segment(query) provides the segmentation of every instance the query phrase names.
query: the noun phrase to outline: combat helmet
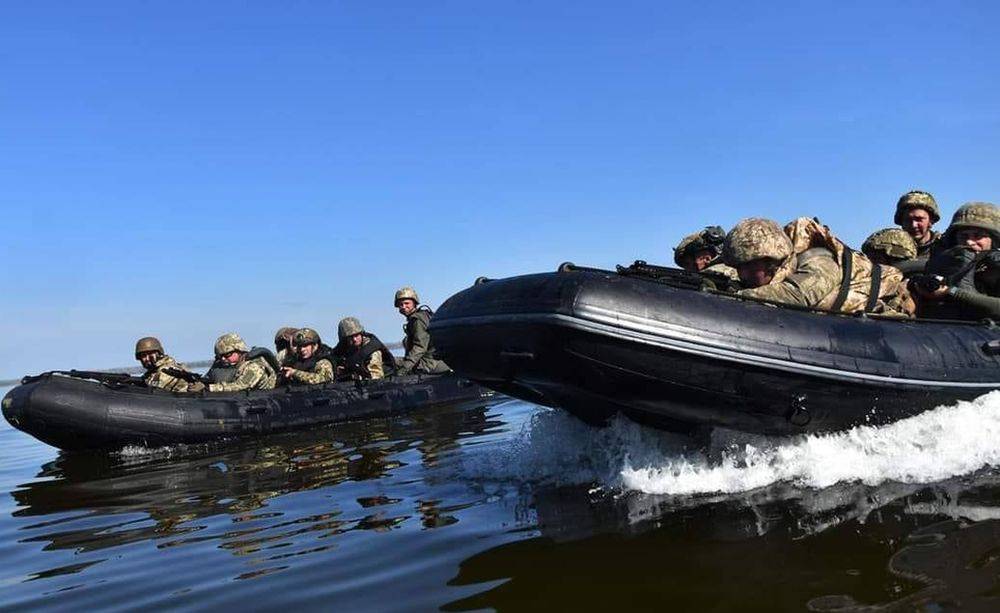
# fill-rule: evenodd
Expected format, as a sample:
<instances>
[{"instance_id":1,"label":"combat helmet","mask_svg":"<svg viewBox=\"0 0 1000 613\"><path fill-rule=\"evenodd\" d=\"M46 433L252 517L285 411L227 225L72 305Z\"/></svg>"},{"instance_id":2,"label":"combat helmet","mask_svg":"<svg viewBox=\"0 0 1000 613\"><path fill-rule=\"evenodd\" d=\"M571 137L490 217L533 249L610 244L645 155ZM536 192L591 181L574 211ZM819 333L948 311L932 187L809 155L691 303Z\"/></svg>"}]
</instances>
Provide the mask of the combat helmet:
<instances>
[{"instance_id":1,"label":"combat helmet","mask_svg":"<svg viewBox=\"0 0 1000 613\"><path fill-rule=\"evenodd\" d=\"M898 227L881 229L869 236L862 245L861 251L871 259L875 259L875 254L881 253L898 260L908 260L916 258L918 254L916 242L906 231Z\"/></svg>"},{"instance_id":2,"label":"combat helmet","mask_svg":"<svg viewBox=\"0 0 1000 613\"><path fill-rule=\"evenodd\" d=\"M894 223L901 225L905 222L904 217L909 210L919 208L927 210L933 224L940 220L940 212L935 199L930 193L919 190L912 190L900 197L896 206L896 212L894 218Z\"/></svg>"},{"instance_id":3,"label":"combat helmet","mask_svg":"<svg viewBox=\"0 0 1000 613\"><path fill-rule=\"evenodd\" d=\"M408 299L412 299L415 303L419 304L419 299L417 294L412 287L407 286L399 289L395 294L394 305L398 307L401 300Z\"/></svg>"},{"instance_id":4,"label":"combat helmet","mask_svg":"<svg viewBox=\"0 0 1000 613\"><path fill-rule=\"evenodd\" d=\"M364 327L358 319L354 317L346 317L339 322L338 329L338 336L341 341L356 334L365 332Z\"/></svg>"},{"instance_id":5,"label":"combat helmet","mask_svg":"<svg viewBox=\"0 0 1000 613\"><path fill-rule=\"evenodd\" d=\"M286 327L288 326L279 328L275 334L274 341L275 346L279 345L282 341L291 343L294 336L298 329L293 327Z\"/></svg>"},{"instance_id":6,"label":"combat helmet","mask_svg":"<svg viewBox=\"0 0 1000 613\"><path fill-rule=\"evenodd\" d=\"M989 202L969 202L962 205L954 214L947 232L949 242L954 240L955 231L962 228L978 228L989 232L993 239L995 248L1000 248L1000 208Z\"/></svg>"},{"instance_id":7,"label":"combat helmet","mask_svg":"<svg viewBox=\"0 0 1000 613\"><path fill-rule=\"evenodd\" d=\"M721 255L726 235L722 227L718 226L707 226L704 230L684 237L674 249L674 260L677 265L683 267L683 259L705 250L709 251L713 254L713 258Z\"/></svg>"},{"instance_id":8,"label":"combat helmet","mask_svg":"<svg viewBox=\"0 0 1000 613\"><path fill-rule=\"evenodd\" d=\"M137 341L135 348L135 356L138 360L140 354L155 351L161 353L165 353L165 352L161 343L156 337L143 337Z\"/></svg>"},{"instance_id":9,"label":"combat helmet","mask_svg":"<svg viewBox=\"0 0 1000 613\"><path fill-rule=\"evenodd\" d=\"M759 259L768 258L778 262L782 262L792 255L793 249L792 242L777 223L769 219L757 218L749 218L741 221L730 231L726 237L723 249L723 257L726 264L735 267Z\"/></svg>"},{"instance_id":10,"label":"combat helmet","mask_svg":"<svg viewBox=\"0 0 1000 613\"><path fill-rule=\"evenodd\" d=\"M249 351L249 348L240 336L235 333L228 333L219 337L215 343L214 350L216 357L220 357L225 355L234 351L245 353Z\"/></svg>"},{"instance_id":11,"label":"combat helmet","mask_svg":"<svg viewBox=\"0 0 1000 613\"><path fill-rule=\"evenodd\" d=\"M316 330L309 328L301 328L295 332L293 339L293 344L295 347L299 347L311 344L320 344L321 340L320 336Z\"/></svg>"}]
</instances>

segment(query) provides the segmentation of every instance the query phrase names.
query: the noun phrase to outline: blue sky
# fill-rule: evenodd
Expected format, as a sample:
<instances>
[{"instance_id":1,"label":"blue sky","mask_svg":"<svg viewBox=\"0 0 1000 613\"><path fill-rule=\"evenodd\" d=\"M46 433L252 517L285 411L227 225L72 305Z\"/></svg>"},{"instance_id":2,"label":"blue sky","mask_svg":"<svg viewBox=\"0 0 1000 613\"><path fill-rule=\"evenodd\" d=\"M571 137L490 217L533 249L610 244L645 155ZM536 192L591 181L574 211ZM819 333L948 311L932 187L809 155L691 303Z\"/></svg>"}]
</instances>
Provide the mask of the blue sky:
<instances>
[{"instance_id":1,"label":"blue sky","mask_svg":"<svg viewBox=\"0 0 1000 613\"><path fill-rule=\"evenodd\" d=\"M355 314L386 341L400 340L402 319L392 308L392 293L411 283L433 307L480 275L496 277L551 269L564 260L605 267L639 258L667 262L678 238L707 224L731 225L743 217L816 215L855 246L872 230L889 225L898 194L916 186L934 192L947 216L964 200L1000 200L1000 38L1000 4L993 2L658 2L46 2L9 4L0 23L0 198L6 222L0 249L4 295L0 309L0 379L53 368L128 365L135 338L154 333L178 359L204 359L218 334L234 329L254 344L267 344L281 325L310 325L333 339L339 318Z\"/></svg>"}]
</instances>

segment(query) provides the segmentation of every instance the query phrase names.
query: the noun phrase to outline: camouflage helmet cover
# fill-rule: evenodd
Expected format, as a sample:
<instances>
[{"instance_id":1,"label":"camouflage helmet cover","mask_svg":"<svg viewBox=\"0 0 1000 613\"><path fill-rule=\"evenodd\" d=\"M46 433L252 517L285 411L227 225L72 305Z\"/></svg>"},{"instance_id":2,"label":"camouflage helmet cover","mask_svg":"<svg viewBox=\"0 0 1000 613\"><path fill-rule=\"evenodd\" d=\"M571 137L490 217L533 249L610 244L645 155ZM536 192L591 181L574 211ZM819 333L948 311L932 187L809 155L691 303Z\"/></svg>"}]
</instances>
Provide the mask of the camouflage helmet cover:
<instances>
[{"instance_id":1,"label":"camouflage helmet cover","mask_svg":"<svg viewBox=\"0 0 1000 613\"><path fill-rule=\"evenodd\" d=\"M228 333L219 337L215 343L214 350L216 357L220 357L232 352L237 351L244 353L248 352L249 348L240 336L235 333Z\"/></svg>"},{"instance_id":2,"label":"camouflage helmet cover","mask_svg":"<svg viewBox=\"0 0 1000 613\"><path fill-rule=\"evenodd\" d=\"M674 261L679 266L683 266L682 260L687 257L694 255L699 251L709 250L715 258L721 254L725 236L725 232L721 226L708 226L703 230L689 235L683 238L680 242L674 249Z\"/></svg>"},{"instance_id":3,"label":"camouflage helmet cover","mask_svg":"<svg viewBox=\"0 0 1000 613\"><path fill-rule=\"evenodd\" d=\"M933 224L940 220L940 212L935 199L930 193L919 190L912 190L900 197L897 203L894 221L897 225L903 224L905 220L904 217L909 210L919 208L927 211Z\"/></svg>"},{"instance_id":4,"label":"camouflage helmet cover","mask_svg":"<svg viewBox=\"0 0 1000 613\"><path fill-rule=\"evenodd\" d=\"M1000 208L989 202L969 202L964 204L954 213L948 231L949 237L953 237L955 230L963 228L978 228L989 232L995 241L1000 241ZM994 248L999 248L1000 244L996 244Z\"/></svg>"},{"instance_id":5,"label":"camouflage helmet cover","mask_svg":"<svg viewBox=\"0 0 1000 613\"><path fill-rule=\"evenodd\" d=\"M364 327L358 319L354 317L346 317L339 322L338 329L338 336L341 341L356 334L365 332Z\"/></svg>"},{"instance_id":6,"label":"camouflage helmet cover","mask_svg":"<svg viewBox=\"0 0 1000 613\"><path fill-rule=\"evenodd\" d=\"M898 227L881 229L869 236L863 244L861 250L868 258L873 258L876 253L882 253L890 257L902 260L908 260L916 258L918 254L916 242L907 232Z\"/></svg>"},{"instance_id":7,"label":"camouflage helmet cover","mask_svg":"<svg viewBox=\"0 0 1000 613\"><path fill-rule=\"evenodd\" d=\"M143 337L138 340L135 347L135 357L138 358L143 353L157 351L155 352L165 353L161 343L156 337Z\"/></svg>"},{"instance_id":8,"label":"camouflage helmet cover","mask_svg":"<svg viewBox=\"0 0 1000 613\"><path fill-rule=\"evenodd\" d=\"M792 242L779 225L772 220L760 218L749 218L741 221L732 229L726 237L723 252L723 257L727 265L736 267L751 261L766 258L782 262L792 255L793 249Z\"/></svg>"},{"instance_id":9,"label":"camouflage helmet cover","mask_svg":"<svg viewBox=\"0 0 1000 613\"><path fill-rule=\"evenodd\" d=\"M277 345L283 341L291 342L294 336L298 329L293 327L281 327L275 334L274 340L274 344Z\"/></svg>"},{"instance_id":10,"label":"camouflage helmet cover","mask_svg":"<svg viewBox=\"0 0 1000 613\"><path fill-rule=\"evenodd\" d=\"M293 345L299 347L311 344L320 344L321 340L320 336L316 330L309 328L301 328L295 332L293 340Z\"/></svg>"},{"instance_id":11,"label":"camouflage helmet cover","mask_svg":"<svg viewBox=\"0 0 1000 613\"><path fill-rule=\"evenodd\" d=\"M419 304L419 299L417 294L412 287L407 286L399 289L395 294L394 301L394 305L398 306L401 300L408 299L412 299L414 302Z\"/></svg>"}]
</instances>

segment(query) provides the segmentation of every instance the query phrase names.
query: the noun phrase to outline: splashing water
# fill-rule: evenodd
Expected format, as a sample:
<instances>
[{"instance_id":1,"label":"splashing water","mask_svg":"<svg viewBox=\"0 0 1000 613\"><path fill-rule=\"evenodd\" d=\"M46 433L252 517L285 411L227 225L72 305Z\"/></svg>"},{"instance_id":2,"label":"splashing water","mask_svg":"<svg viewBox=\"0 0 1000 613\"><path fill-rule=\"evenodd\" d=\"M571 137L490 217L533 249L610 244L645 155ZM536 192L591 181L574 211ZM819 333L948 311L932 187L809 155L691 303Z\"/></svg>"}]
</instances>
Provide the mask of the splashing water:
<instances>
[{"instance_id":1,"label":"splashing water","mask_svg":"<svg viewBox=\"0 0 1000 613\"><path fill-rule=\"evenodd\" d=\"M912 484L932 483L1000 464L1000 390L976 399L934 409L908 419L881 426L864 426L841 432L779 439L735 433L713 435L713 445L722 451L695 449L690 439L642 427L624 418L616 418L608 428L592 428L561 411L545 411L534 415L517 436L489 454L475 456L464 468L465 473L480 479L564 485L590 483L605 488L649 494L680 496L745 493L782 483L796 488L823 489L839 483L860 483L872 487L888 482Z\"/></svg>"}]
</instances>

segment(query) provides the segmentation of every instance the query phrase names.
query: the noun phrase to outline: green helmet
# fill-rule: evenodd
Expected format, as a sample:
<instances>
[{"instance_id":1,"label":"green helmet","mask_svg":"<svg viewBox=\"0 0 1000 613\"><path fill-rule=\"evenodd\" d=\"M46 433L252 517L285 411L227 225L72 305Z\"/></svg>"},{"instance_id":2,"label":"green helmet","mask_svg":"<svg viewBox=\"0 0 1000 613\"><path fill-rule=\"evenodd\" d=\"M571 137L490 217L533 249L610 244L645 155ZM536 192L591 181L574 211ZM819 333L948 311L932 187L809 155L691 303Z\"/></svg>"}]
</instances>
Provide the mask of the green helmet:
<instances>
[{"instance_id":1,"label":"green helmet","mask_svg":"<svg viewBox=\"0 0 1000 613\"><path fill-rule=\"evenodd\" d=\"M722 250L726 234L721 226L707 226L704 230L684 237L674 249L674 261L679 266L683 266L683 259L705 250L712 252L714 258L722 254Z\"/></svg>"},{"instance_id":2,"label":"green helmet","mask_svg":"<svg viewBox=\"0 0 1000 613\"><path fill-rule=\"evenodd\" d=\"M788 258L792 253L793 249L792 242L777 223L771 220L759 218L749 218L741 221L732 229L726 237L723 252L725 263L734 267L756 260L766 258L781 262Z\"/></svg>"},{"instance_id":3,"label":"green helmet","mask_svg":"<svg viewBox=\"0 0 1000 613\"><path fill-rule=\"evenodd\" d=\"M904 217L909 210L917 208L923 209L927 211L933 224L940 220L940 212L935 199L930 193L919 190L913 190L900 197L897 203L894 221L898 226L904 224Z\"/></svg>"},{"instance_id":4,"label":"green helmet","mask_svg":"<svg viewBox=\"0 0 1000 613\"><path fill-rule=\"evenodd\" d=\"M215 343L214 350L216 357L220 357L232 352L237 351L244 353L248 352L249 348L240 336L235 333L228 333L219 337Z\"/></svg>"},{"instance_id":5,"label":"green helmet","mask_svg":"<svg viewBox=\"0 0 1000 613\"><path fill-rule=\"evenodd\" d=\"M302 328L295 332L293 340L293 345L297 347L312 344L321 344L321 338L317 331L309 328Z\"/></svg>"},{"instance_id":6,"label":"green helmet","mask_svg":"<svg viewBox=\"0 0 1000 613\"><path fill-rule=\"evenodd\" d=\"M899 260L908 260L916 258L918 253L916 242L909 234L899 227L881 229L867 238L861 248L862 252L871 259L875 259L875 254L880 253Z\"/></svg>"},{"instance_id":7,"label":"green helmet","mask_svg":"<svg viewBox=\"0 0 1000 613\"><path fill-rule=\"evenodd\" d=\"M399 289L395 294L394 301L394 305L398 306L401 300L408 299L412 299L414 302L419 304L419 299L417 294L413 288L407 286Z\"/></svg>"},{"instance_id":8,"label":"green helmet","mask_svg":"<svg viewBox=\"0 0 1000 613\"><path fill-rule=\"evenodd\" d=\"M143 337L137 341L135 348L135 357L138 359L141 353L153 352L154 351L162 353L165 353L161 343L156 337Z\"/></svg>"},{"instance_id":9,"label":"green helmet","mask_svg":"<svg viewBox=\"0 0 1000 613\"><path fill-rule=\"evenodd\" d=\"M354 317L346 317L339 322L338 329L338 336L341 341L356 334L365 332L364 327L358 319Z\"/></svg>"},{"instance_id":10,"label":"green helmet","mask_svg":"<svg viewBox=\"0 0 1000 613\"><path fill-rule=\"evenodd\" d=\"M968 202L960 207L954 214L947 232L950 241L952 242L955 230L963 228L978 228L989 232L993 238L995 244L993 248L1000 248L1000 210L996 205L986 202Z\"/></svg>"}]
</instances>

